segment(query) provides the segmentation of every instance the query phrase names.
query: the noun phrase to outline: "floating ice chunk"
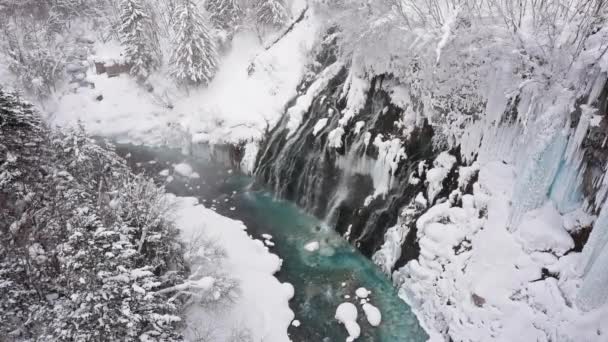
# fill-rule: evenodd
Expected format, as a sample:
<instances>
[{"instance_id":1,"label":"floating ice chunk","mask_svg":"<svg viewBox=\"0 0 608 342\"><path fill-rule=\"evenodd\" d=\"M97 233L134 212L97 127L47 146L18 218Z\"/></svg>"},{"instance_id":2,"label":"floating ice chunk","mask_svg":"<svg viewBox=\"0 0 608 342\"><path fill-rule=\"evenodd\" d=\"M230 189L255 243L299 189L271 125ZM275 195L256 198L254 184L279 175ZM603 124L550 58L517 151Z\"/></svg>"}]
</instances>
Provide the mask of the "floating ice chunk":
<instances>
[{"instance_id":1,"label":"floating ice chunk","mask_svg":"<svg viewBox=\"0 0 608 342\"><path fill-rule=\"evenodd\" d=\"M291 324L291 325L295 327L299 327L301 325L300 321L296 319L297 320L293 320Z\"/></svg>"},{"instance_id":2,"label":"floating ice chunk","mask_svg":"<svg viewBox=\"0 0 608 342\"><path fill-rule=\"evenodd\" d=\"M310 252L313 252L318 250L320 246L318 241L314 241L307 243L304 247L304 249Z\"/></svg>"},{"instance_id":3,"label":"floating ice chunk","mask_svg":"<svg viewBox=\"0 0 608 342\"><path fill-rule=\"evenodd\" d=\"M359 298L367 298L371 292L366 289L367 288L361 287L355 291L356 296Z\"/></svg>"},{"instance_id":4,"label":"floating ice chunk","mask_svg":"<svg viewBox=\"0 0 608 342\"><path fill-rule=\"evenodd\" d=\"M264 244L267 246L272 247L276 245L271 241L269 240L264 240Z\"/></svg>"},{"instance_id":5,"label":"floating ice chunk","mask_svg":"<svg viewBox=\"0 0 608 342\"><path fill-rule=\"evenodd\" d=\"M165 169L159 172L160 177L161 176L165 177L169 176L170 171L167 169Z\"/></svg>"},{"instance_id":6,"label":"floating ice chunk","mask_svg":"<svg viewBox=\"0 0 608 342\"><path fill-rule=\"evenodd\" d=\"M317 136L318 133L326 127L328 120L328 118L323 118L318 120L313 129L313 136Z\"/></svg>"},{"instance_id":7,"label":"floating ice chunk","mask_svg":"<svg viewBox=\"0 0 608 342\"><path fill-rule=\"evenodd\" d=\"M381 322L381 313L379 309L372 305L368 303L364 303L362 307L368 321L370 325L375 326L373 327L378 326Z\"/></svg>"},{"instance_id":8,"label":"floating ice chunk","mask_svg":"<svg viewBox=\"0 0 608 342\"><path fill-rule=\"evenodd\" d=\"M271 240L273 238L272 235L268 234L261 234L262 237L267 240Z\"/></svg>"},{"instance_id":9,"label":"floating ice chunk","mask_svg":"<svg viewBox=\"0 0 608 342\"><path fill-rule=\"evenodd\" d=\"M344 325L349 335L349 339L346 341L353 341L360 336L360 326L356 322L357 317L358 313L355 305L351 303L346 302L341 304L337 307L335 317L338 321Z\"/></svg>"},{"instance_id":10,"label":"floating ice chunk","mask_svg":"<svg viewBox=\"0 0 608 342\"><path fill-rule=\"evenodd\" d=\"M185 163L181 163L173 166L176 173L180 174L182 176L189 178L200 178L199 174L198 173L193 171L193 169L189 164Z\"/></svg>"}]
</instances>

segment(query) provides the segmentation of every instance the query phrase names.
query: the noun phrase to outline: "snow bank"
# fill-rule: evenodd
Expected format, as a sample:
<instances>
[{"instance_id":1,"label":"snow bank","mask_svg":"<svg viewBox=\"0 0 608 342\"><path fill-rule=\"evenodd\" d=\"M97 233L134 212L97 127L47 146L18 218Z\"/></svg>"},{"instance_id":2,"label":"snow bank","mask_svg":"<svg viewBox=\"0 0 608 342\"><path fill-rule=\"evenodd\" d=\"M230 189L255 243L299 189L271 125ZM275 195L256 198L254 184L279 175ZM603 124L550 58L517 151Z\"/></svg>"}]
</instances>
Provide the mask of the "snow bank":
<instances>
[{"instance_id":1,"label":"snow bank","mask_svg":"<svg viewBox=\"0 0 608 342\"><path fill-rule=\"evenodd\" d=\"M341 304L337 307L335 317L339 322L343 324L348 332L349 336L347 341L353 341L360 336L361 331L359 326L356 321L358 314L357 309L355 305L351 303L346 302Z\"/></svg>"},{"instance_id":2,"label":"snow bank","mask_svg":"<svg viewBox=\"0 0 608 342\"><path fill-rule=\"evenodd\" d=\"M287 283L280 283L273 275L281 268L282 260L268 251L261 241L252 239L247 235L246 228L242 223L222 216L200 205L195 198L176 197L169 195L176 202L175 223L182 232L182 238L187 239L201 232L224 248L228 255L222 267L223 271L240 281L240 295L233 305L222 310L209 310L194 306L187 311L187 322L189 327L212 327L218 335L216 340L228 340L228 336L234 327L244 328L249 330L254 341L284 342L289 340L287 329L295 317L288 304L293 295L293 287Z\"/></svg>"}]
</instances>

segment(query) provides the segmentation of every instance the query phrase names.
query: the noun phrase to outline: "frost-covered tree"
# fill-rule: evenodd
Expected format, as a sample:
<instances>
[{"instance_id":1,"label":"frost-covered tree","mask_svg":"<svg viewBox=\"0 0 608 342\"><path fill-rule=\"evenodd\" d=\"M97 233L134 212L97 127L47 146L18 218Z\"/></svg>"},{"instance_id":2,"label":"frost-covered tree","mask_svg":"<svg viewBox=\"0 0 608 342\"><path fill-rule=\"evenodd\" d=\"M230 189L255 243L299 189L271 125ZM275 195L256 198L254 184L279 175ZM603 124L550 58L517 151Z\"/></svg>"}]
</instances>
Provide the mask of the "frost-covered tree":
<instances>
[{"instance_id":1,"label":"frost-covered tree","mask_svg":"<svg viewBox=\"0 0 608 342\"><path fill-rule=\"evenodd\" d=\"M289 18L288 11L285 4L283 0L256 0L255 5L255 14L258 24L265 26L276 27L280 27L284 26Z\"/></svg>"},{"instance_id":2,"label":"frost-covered tree","mask_svg":"<svg viewBox=\"0 0 608 342\"><path fill-rule=\"evenodd\" d=\"M121 0L120 32L122 45L125 49L125 55L129 63L131 63L131 74L144 81L149 75L149 74L160 66L162 57L160 52L157 28L146 8L142 0Z\"/></svg>"},{"instance_id":3,"label":"frost-covered tree","mask_svg":"<svg viewBox=\"0 0 608 342\"><path fill-rule=\"evenodd\" d=\"M191 85L208 84L213 78L216 72L218 63L216 47L209 30L202 15L195 4L192 0L184 0L176 9L174 27L175 32L173 53L170 60L171 70L171 74L180 84Z\"/></svg>"},{"instance_id":4,"label":"frost-covered tree","mask_svg":"<svg viewBox=\"0 0 608 342\"><path fill-rule=\"evenodd\" d=\"M111 150L96 144L80 129L62 133L49 130L32 107L15 96L0 89L0 215L0 295L3 299L0 303L0 335L10 340L55 341L92 341L109 340L132 341L180 341L181 337L179 326L184 302L189 298L184 294L175 297L176 287L183 283L188 270L184 260L184 248L177 238L177 230L167 216L168 208L164 192L144 177L131 174L124 161Z\"/></svg>"},{"instance_id":5,"label":"frost-covered tree","mask_svg":"<svg viewBox=\"0 0 608 342\"><path fill-rule=\"evenodd\" d=\"M209 14L211 22L217 27L229 32L233 32L240 24L243 18L243 10L238 0L209 0L205 2L205 8Z\"/></svg>"}]
</instances>

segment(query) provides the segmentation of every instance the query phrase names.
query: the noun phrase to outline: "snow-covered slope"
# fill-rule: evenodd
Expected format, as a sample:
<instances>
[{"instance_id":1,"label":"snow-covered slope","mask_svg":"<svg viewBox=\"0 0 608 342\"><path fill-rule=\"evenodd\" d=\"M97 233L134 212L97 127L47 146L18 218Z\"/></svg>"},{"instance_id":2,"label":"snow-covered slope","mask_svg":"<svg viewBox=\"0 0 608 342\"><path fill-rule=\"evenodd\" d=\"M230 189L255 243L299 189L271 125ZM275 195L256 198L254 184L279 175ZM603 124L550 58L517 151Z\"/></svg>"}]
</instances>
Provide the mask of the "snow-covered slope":
<instances>
[{"instance_id":1,"label":"snow-covered slope","mask_svg":"<svg viewBox=\"0 0 608 342\"><path fill-rule=\"evenodd\" d=\"M318 25L311 9L307 9L303 20L298 23L284 37L267 49L265 44L270 45L271 38L263 44L254 32L241 32L234 37L228 54L221 57L218 73L208 87L186 89L178 89L163 69L148 80L153 90L138 86L135 80L127 75L110 78L105 74L95 75L93 67L89 72L88 80L96 85L94 89L77 88L73 91L66 89L57 93L54 99L45 104L50 114L50 121L59 126L71 125L80 120L92 134L112 136L131 141L152 144L187 144L193 142L207 142L214 144L237 143L260 140L266 130L274 125L283 112L285 104L297 95L297 88L304 74L310 51L314 48L318 33ZM89 60L114 58L119 60L122 50L114 43L96 45L96 55L90 56ZM306 9L304 1L295 1L292 10L295 18Z\"/></svg>"}]
</instances>

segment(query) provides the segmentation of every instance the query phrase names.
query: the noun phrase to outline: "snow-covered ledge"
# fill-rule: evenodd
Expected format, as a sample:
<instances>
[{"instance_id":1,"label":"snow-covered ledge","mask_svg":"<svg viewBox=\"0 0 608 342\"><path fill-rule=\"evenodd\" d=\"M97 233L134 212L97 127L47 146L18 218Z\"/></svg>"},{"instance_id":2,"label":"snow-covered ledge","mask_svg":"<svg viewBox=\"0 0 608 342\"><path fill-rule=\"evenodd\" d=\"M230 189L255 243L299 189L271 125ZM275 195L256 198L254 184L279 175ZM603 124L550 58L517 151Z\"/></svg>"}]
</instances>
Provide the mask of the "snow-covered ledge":
<instances>
[{"instance_id":1,"label":"snow-covered ledge","mask_svg":"<svg viewBox=\"0 0 608 342\"><path fill-rule=\"evenodd\" d=\"M186 314L188 334L195 330L202 334L211 333L213 340L227 340L236 333L249 335L253 341L280 342L288 341L287 329L295 315L289 307L289 301L293 296L294 290L291 284L279 282L273 275L281 268L282 261L279 257L269 252L264 244L248 235L244 223L220 215L198 203L198 199L191 197L178 197L167 195L175 200L176 208L174 215L175 223L181 231L182 237L186 243L193 237L198 236L202 232L206 238L215 243L225 250L226 256L221 265L217 265L223 272L239 281L240 293L231 306L218 308L195 306L189 308Z\"/></svg>"}]
</instances>

